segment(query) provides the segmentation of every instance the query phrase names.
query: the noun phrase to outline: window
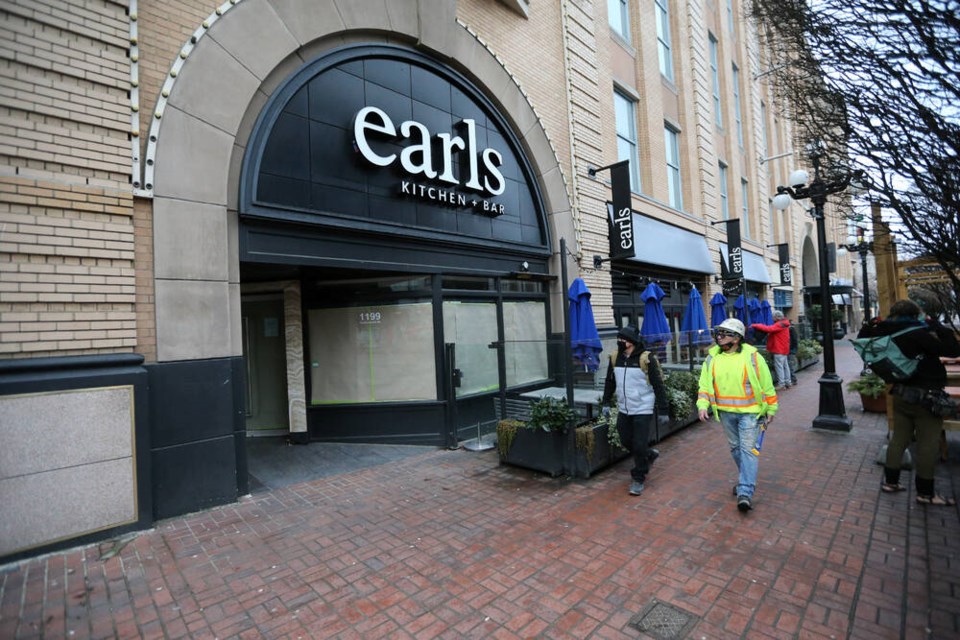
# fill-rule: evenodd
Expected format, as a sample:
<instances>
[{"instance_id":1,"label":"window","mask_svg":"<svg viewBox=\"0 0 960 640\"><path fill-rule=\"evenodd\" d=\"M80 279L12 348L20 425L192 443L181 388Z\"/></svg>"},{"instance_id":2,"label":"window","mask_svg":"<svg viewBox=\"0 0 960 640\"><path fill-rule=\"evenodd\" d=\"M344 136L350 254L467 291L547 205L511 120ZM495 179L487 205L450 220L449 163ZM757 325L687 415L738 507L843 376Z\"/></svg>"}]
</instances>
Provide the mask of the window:
<instances>
[{"instance_id":1,"label":"window","mask_svg":"<svg viewBox=\"0 0 960 640\"><path fill-rule=\"evenodd\" d=\"M766 158L770 156L770 150L768 141L767 110L765 102L761 101L760 105L761 117L761 157ZM763 164L766 171L769 173L769 161L764 160Z\"/></svg>"},{"instance_id":2,"label":"window","mask_svg":"<svg viewBox=\"0 0 960 640\"><path fill-rule=\"evenodd\" d=\"M741 177L741 197L742 201L741 220L741 226L743 230L744 237L749 238L751 237L750 219L749 212L749 194L748 181Z\"/></svg>"},{"instance_id":3,"label":"window","mask_svg":"<svg viewBox=\"0 0 960 640\"><path fill-rule=\"evenodd\" d=\"M311 362L337 363L337 367L317 366L310 368L311 404L338 404L433 400L437 399L432 302L425 301L316 309L308 310L308 319Z\"/></svg>"},{"instance_id":4,"label":"window","mask_svg":"<svg viewBox=\"0 0 960 640\"><path fill-rule=\"evenodd\" d=\"M735 31L735 26L733 4L733 0L726 0L726 9L728 28L730 33L733 34Z\"/></svg>"},{"instance_id":5,"label":"window","mask_svg":"<svg viewBox=\"0 0 960 640\"><path fill-rule=\"evenodd\" d=\"M630 37L629 30L629 13L627 0L608 0L608 21L611 28L615 33L628 42Z\"/></svg>"},{"instance_id":6,"label":"window","mask_svg":"<svg viewBox=\"0 0 960 640\"><path fill-rule=\"evenodd\" d=\"M670 28L670 20L668 4L668 0L655 0L655 7L657 31L659 63L661 75L672 82L674 79L674 75L672 57Z\"/></svg>"},{"instance_id":7,"label":"window","mask_svg":"<svg viewBox=\"0 0 960 640\"><path fill-rule=\"evenodd\" d=\"M718 51L719 47L718 42L714 35L710 33L709 38L709 50L713 89L713 98L715 117L715 122L718 127L722 127L723 123L721 103L720 82L718 59L719 56Z\"/></svg>"},{"instance_id":8,"label":"window","mask_svg":"<svg viewBox=\"0 0 960 640\"><path fill-rule=\"evenodd\" d=\"M729 200L728 185L728 169L726 164L721 161L719 164L719 181L720 203L721 216L723 220L728 220L730 217Z\"/></svg>"},{"instance_id":9,"label":"window","mask_svg":"<svg viewBox=\"0 0 960 640\"><path fill-rule=\"evenodd\" d=\"M635 102L619 91L615 91L614 96L615 117L616 123L618 160L629 160L631 188L634 192L640 192L639 160L637 145L636 108Z\"/></svg>"},{"instance_id":10,"label":"window","mask_svg":"<svg viewBox=\"0 0 960 640\"><path fill-rule=\"evenodd\" d=\"M664 128L665 134L665 142L667 173L667 180L669 195L669 203L674 209L682 210L683 206L680 160L679 133L669 125Z\"/></svg>"},{"instance_id":11,"label":"window","mask_svg":"<svg viewBox=\"0 0 960 640\"><path fill-rule=\"evenodd\" d=\"M742 148L744 143L742 120L741 102L740 95L740 74L739 69L735 63L732 67L733 93L735 114L735 121L737 129L738 143Z\"/></svg>"}]
</instances>

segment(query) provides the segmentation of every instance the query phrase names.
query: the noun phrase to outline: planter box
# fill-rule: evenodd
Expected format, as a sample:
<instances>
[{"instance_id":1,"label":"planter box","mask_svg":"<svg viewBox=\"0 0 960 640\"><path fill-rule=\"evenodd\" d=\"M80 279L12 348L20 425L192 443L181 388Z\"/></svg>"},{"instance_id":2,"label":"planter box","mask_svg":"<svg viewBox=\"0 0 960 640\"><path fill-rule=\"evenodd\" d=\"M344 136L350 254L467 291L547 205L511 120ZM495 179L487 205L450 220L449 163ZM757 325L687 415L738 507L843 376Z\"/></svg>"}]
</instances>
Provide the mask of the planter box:
<instances>
[{"instance_id":1,"label":"planter box","mask_svg":"<svg viewBox=\"0 0 960 640\"><path fill-rule=\"evenodd\" d=\"M575 442L572 475L582 478L587 478L599 471L629 456L629 452L618 447L611 446L608 439L610 426L604 425L591 425L592 443ZM579 433L574 438L580 440Z\"/></svg>"},{"instance_id":2,"label":"planter box","mask_svg":"<svg viewBox=\"0 0 960 640\"><path fill-rule=\"evenodd\" d=\"M882 413L886 413L887 404L886 395L885 393L875 398L867 396L861 393L860 396L864 412Z\"/></svg>"},{"instance_id":3,"label":"planter box","mask_svg":"<svg viewBox=\"0 0 960 640\"><path fill-rule=\"evenodd\" d=\"M802 370L818 363L819 361L819 356L813 358L802 360L798 359L798 363L797 370Z\"/></svg>"},{"instance_id":4,"label":"planter box","mask_svg":"<svg viewBox=\"0 0 960 640\"><path fill-rule=\"evenodd\" d=\"M500 464L507 464L546 473L554 477L562 475L567 467L564 463L567 434L559 432L548 432L540 429L518 428L506 455L499 451Z\"/></svg>"},{"instance_id":5,"label":"planter box","mask_svg":"<svg viewBox=\"0 0 960 640\"><path fill-rule=\"evenodd\" d=\"M661 441L666 437L674 433L695 423L699 420L696 406L694 405L692 412L687 418L669 421L666 425L655 425L653 431L652 437L654 437L657 442Z\"/></svg>"}]
</instances>

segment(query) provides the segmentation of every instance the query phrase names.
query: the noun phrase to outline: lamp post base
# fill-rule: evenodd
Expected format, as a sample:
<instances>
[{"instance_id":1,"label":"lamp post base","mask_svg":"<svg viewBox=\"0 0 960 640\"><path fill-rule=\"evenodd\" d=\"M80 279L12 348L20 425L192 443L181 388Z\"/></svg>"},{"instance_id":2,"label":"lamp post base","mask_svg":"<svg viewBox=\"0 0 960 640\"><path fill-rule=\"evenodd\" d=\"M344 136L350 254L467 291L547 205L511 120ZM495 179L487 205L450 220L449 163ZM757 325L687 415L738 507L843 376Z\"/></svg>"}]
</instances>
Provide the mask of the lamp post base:
<instances>
[{"instance_id":1,"label":"lamp post base","mask_svg":"<svg viewBox=\"0 0 960 640\"><path fill-rule=\"evenodd\" d=\"M819 415L813 421L812 428L840 432L849 432L852 427L852 420L846 416L842 388L842 379L835 374L824 373L818 381L820 385Z\"/></svg>"}]
</instances>

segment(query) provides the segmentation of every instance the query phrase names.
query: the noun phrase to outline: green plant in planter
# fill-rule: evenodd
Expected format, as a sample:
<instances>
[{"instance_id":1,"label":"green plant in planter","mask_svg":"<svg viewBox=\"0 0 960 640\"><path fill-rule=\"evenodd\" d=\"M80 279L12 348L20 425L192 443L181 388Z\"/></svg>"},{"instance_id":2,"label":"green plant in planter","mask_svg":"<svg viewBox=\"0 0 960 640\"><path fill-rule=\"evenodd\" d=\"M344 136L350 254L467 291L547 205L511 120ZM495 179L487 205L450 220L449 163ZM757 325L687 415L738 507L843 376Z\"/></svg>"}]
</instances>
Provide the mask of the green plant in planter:
<instances>
[{"instance_id":1,"label":"green plant in planter","mask_svg":"<svg viewBox=\"0 0 960 640\"><path fill-rule=\"evenodd\" d=\"M798 342L797 355L798 360L803 361L809 360L814 358L823 350L822 346L816 340L810 339L803 339Z\"/></svg>"},{"instance_id":2,"label":"green plant in planter","mask_svg":"<svg viewBox=\"0 0 960 640\"><path fill-rule=\"evenodd\" d=\"M847 384L847 389L851 391L857 392L864 396L871 398L877 398L885 393L887 383L877 375L871 372L868 372Z\"/></svg>"},{"instance_id":3,"label":"green plant in planter","mask_svg":"<svg viewBox=\"0 0 960 640\"><path fill-rule=\"evenodd\" d=\"M501 457L506 457L512 445L518 429L526 428L527 424L522 421L513 419L505 419L499 421L496 428L497 436L497 445L498 451Z\"/></svg>"},{"instance_id":4,"label":"green plant in planter","mask_svg":"<svg viewBox=\"0 0 960 640\"><path fill-rule=\"evenodd\" d=\"M545 431L564 431L577 417L576 411L563 400L550 397L543 397L531 403L531 416L527 426L530 428L541 429Z\"/></svg>"},{"instance_id":5,"label":"green plant in planter","mask_svg":"<svg viewBox=\"0 0 960 640\"><path fill-rule=\"evenodd\" d=\"M665 378L665 384L668 394L670 406L670 416L672 420L682 420L687 418L691 415L698 391L699 381L696 375L688 371L671 371Z\"/></svg>"}]
</instances>

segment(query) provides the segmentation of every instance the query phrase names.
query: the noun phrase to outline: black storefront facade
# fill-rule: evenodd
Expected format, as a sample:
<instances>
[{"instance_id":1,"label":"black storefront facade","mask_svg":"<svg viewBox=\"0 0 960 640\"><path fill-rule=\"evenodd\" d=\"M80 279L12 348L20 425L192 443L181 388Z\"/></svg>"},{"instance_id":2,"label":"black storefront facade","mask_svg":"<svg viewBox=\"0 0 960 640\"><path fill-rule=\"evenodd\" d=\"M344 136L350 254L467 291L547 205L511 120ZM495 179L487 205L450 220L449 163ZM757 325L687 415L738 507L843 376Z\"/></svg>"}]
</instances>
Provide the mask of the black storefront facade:
<instances>
[{"instance_id":1,"label":"black storefront facade","mask_svg":"<svg viewBox=\"0 0 960 640\"><path fill-rule=\"evenodd\" d=\"M300 68L273 94L257 121L243 165L239 214L240 279L246 288L261 292L269 281L297 282L300 291L306 430L292 433L296 441L387 442L450 446L467 436L472 425L493 419L494 397L503 389L545 382L551 373L549 267L552 241L535 172L506 120L467 78L418 52L403 47L359 44L330 51ZM247 332L277 331L278 320L244 327ZM250 353L246 353L248 374L258 375Z\"/></svg>"}]
</instances>

